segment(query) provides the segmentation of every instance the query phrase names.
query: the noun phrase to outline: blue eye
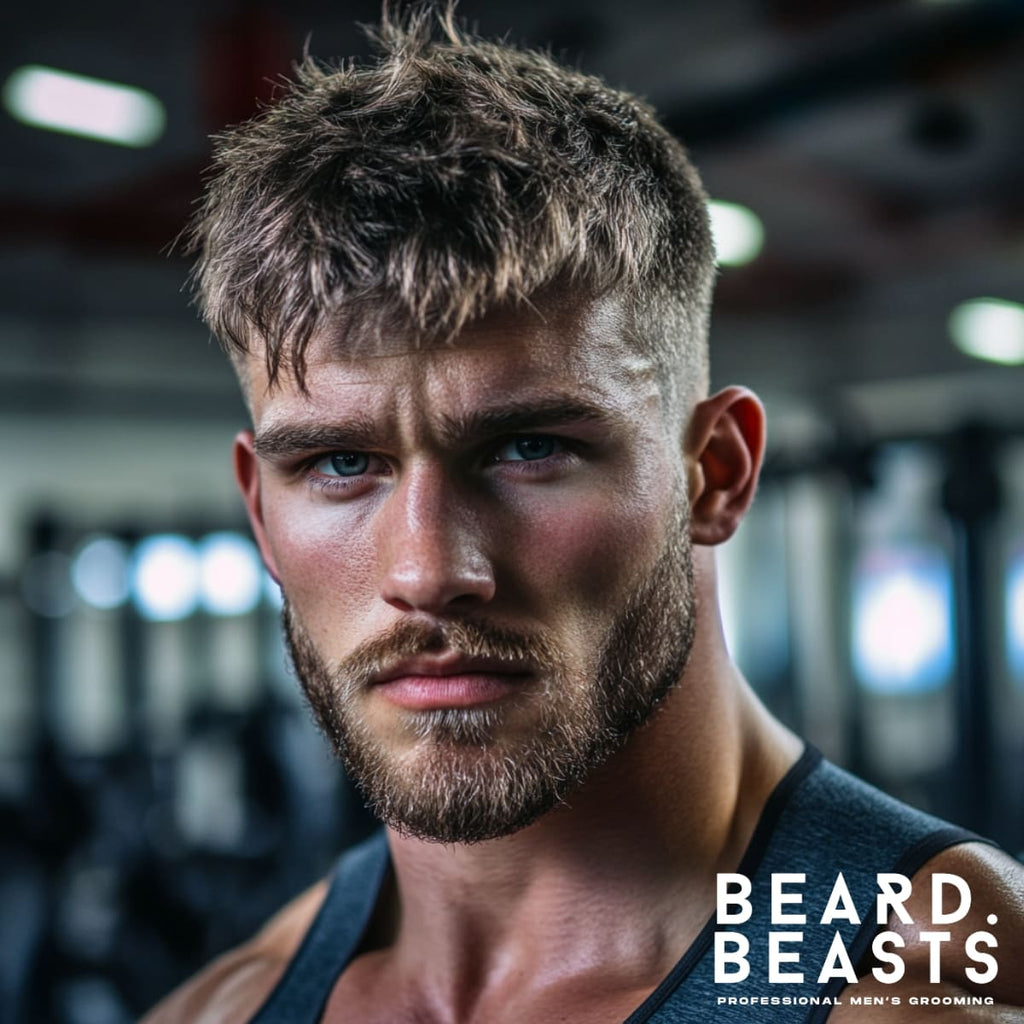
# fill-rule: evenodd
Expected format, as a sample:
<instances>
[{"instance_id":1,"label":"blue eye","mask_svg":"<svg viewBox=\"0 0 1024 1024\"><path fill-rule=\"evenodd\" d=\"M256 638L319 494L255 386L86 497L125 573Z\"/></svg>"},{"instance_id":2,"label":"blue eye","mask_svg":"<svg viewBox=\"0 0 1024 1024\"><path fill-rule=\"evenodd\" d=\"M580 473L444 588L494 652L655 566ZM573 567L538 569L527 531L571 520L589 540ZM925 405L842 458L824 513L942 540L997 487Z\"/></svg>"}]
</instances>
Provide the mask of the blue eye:
<instances>
[{"instance_id":1,"label":"blue eye","mask_svg":"<svg viewBox=\"0 0 1024 1024\"><path fill-rule=\"evenodd\" d=\"M315 468L326 475L331 476L350 477L362 475L368 471L370 458L369 454L358 452L339 452L326 457L319 462Z\"/></svg>"},{"instance_id":2,"label":"blue eye","mask_svg":"<svg viewBox=\"0 0 1024 1024\"><path fill-rule=\"evenodd\" d=\"M496 454L496 461L535 461L551 457L562 450L562 443L550 435L522 435L507 442L500 447Z\"/></svg>"}]
</instances>

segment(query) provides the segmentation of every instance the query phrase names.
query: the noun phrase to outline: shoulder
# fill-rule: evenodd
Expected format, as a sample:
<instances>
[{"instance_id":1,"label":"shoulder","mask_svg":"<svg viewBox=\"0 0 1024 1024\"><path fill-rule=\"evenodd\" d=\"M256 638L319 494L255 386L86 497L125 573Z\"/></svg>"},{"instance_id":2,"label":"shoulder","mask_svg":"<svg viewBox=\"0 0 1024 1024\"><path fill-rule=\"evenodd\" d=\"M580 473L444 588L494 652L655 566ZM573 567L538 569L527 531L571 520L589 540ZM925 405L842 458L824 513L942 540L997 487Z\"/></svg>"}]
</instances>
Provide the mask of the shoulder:
<instances>
[{"instance_id":1,"label":"shoulder","mask_svg":"<svg viewBox=\"0 0 1024 1024\"><path fill-rule=\"evenodd\" d=\"M303 893L277 913L259 933L243 945L222 955L201 972L174 991L144 1017L141 1024L212 1024L229 1020L248 1020L266 999L283 974L288 963L295 953L326 895L328 882L321 881Z\"/></svg>"},{"instance_id":2,"label":"shoulder","mask_svg":"<svg viewBox=\"0 0 1024 1024\"><path fill-rule=\"evenodd\" d=\"M939 945L939 971L944 981L992 996L998 1001L1024 1006L1024 977L1016 967L1024 961L1024 867L1005 852L983 843L966 843L949 848L931 859L912 879L913 890L907 907L914 922L908 941L908 971L927 979L933 968L932 945ZM934 920L940 909L960 918L953 921ZM996 965L981 962L979 954L987 951ZM922 932L947 938L921 940ZM963 916L956 915L957 906L965 908Z\"/></svg>"},{"instance_id":3,"label":"shoulder","mask_svg":"<svg viewBox=\"0 0 1024 1024\"><path fill-rule=\"evenodd\" d=\"M965 843L942 850L913 875L905 916L893 912L875 941L881 943L860 971L860 981L843 992L843 1005L829 1016L830 1023L913 1024L922 1020L932 1024L974 1021L1024 1024L1024 979L1017 966L1024 962L1024 867L1007 854L983 843ZM892 981L893 953L904 964L901 978Z\"/></svg>"}]
</instances>

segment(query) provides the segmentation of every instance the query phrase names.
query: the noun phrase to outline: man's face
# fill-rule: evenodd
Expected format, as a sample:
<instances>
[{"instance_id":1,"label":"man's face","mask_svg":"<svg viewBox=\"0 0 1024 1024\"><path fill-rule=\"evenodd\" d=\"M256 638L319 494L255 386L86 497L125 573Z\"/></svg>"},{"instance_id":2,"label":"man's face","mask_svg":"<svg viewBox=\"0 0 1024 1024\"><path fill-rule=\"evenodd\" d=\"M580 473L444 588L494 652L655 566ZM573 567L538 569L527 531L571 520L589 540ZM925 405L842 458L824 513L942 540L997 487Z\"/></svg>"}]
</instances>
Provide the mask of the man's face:
<instances>
[{"instance_id":1,"label":"man's face","mask_svg":"<svg viewBox=\"0 0 1024 1024\"><path fill-rule=\"evenodd\" d=\"M424 839L470 842L512 833L551 808L642 725L683 672L695 627L681 439L669 435L652 366L624 343L621 311L612 299L561 309L493 314L462 334L453 346L418 349L401 337L356 355L338 353L325 332L311 346L305 395L287 379L268 390L257 358L251 359L255 445L243 434L236 453L241 481L265 555L287 598L285 621L296 668L316 717L377 812L393 827Z\"/></svg>"}]
</instances>

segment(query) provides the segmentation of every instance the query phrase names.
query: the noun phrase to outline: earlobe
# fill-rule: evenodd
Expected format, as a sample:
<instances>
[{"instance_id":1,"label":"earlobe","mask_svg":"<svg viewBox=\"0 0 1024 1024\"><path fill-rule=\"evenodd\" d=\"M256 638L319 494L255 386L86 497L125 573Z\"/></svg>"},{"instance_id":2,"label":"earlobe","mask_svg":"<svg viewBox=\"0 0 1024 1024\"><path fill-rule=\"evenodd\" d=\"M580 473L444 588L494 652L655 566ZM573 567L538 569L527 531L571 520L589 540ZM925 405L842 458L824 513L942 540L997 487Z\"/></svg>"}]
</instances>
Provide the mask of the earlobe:
<instances>
[{"instance_id":1,"label":"earlobe","mask_svg":"<svg viewBox=\"0 0 1024 1024\"><path fill-rule=\"evenodd\" d=\"M233 448L233 456L236 481L244 501L252 530L267 570L276 581L280 582L272 552L268 540L264 522L258 460L254 449L252 432L244 429L236 435Z\"/></svg>"},{"instance_id":2,"label":"earlobe","mask_svg":"<svg viewBox=\"0 0 1024 1024\"><path fill-rule=\"evenodd\" d=\"M691 512L691 535L695 544L717 545L732 537L753 499L763 457L765 434L765 417L763 407L757 397L746 388L730 387L696 405L689 421L685 442Z\"/></svg>"}]
</instances>

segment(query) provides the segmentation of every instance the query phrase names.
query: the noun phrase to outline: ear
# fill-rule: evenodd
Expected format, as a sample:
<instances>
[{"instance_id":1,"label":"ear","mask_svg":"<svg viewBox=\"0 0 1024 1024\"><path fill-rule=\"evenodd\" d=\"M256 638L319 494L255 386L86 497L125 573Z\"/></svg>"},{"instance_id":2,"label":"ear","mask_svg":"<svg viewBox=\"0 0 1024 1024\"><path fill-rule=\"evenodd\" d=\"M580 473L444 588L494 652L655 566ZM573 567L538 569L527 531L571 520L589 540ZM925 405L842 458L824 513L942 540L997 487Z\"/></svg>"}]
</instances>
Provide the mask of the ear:
<instances>
[{"instance_id":1,"label":"ear","mask_svg":"<svg viewBox=\"0 0 1024 1024\"><path fill-rule=\"evenodd\" d=\"M254 438L251 430L243 430L236 435L233 448L233 458L236 481L246 506L248 517L264 563L267 569L276 582L280 583L275 561L268 539L263 516L261 489L258 460L254 448Z\"/></svg>"},{"instance_id":2,"label":"ear","mask_svg":"<svg viewBox=\"0 0 1024 1024\"><path fill-rule=\"evenodd\" d=\"M730 387L697 404L691 415L684 442L691 511L691 535L694 543L709 546L722 543L734 534L753 499L763 458L765 435L765 415L763 407L757 396L743 387Z\"/></svg>"}]
</instances>

